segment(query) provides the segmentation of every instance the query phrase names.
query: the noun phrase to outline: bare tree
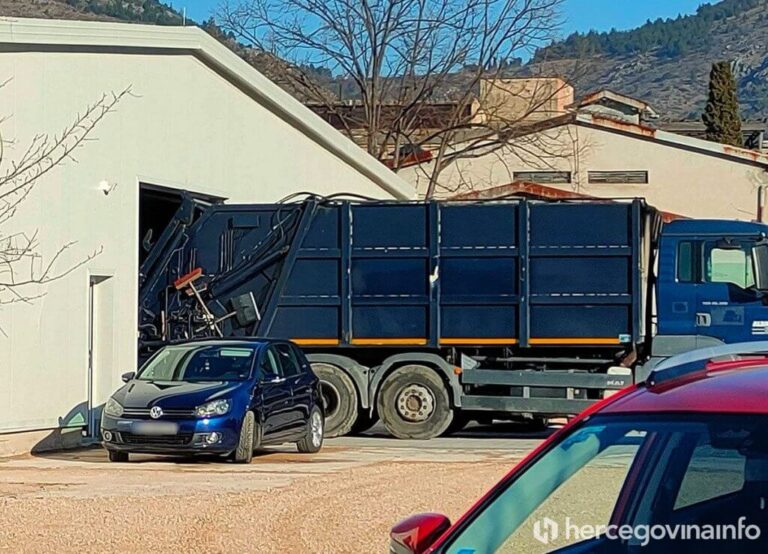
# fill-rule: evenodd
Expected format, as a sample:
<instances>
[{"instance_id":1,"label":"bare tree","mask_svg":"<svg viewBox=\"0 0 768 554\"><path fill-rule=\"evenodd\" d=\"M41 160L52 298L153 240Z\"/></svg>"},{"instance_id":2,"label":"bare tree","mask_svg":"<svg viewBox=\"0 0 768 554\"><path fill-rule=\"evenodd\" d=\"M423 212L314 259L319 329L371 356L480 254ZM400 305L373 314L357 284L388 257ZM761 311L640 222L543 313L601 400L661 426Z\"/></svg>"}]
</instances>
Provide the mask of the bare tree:
<instances>
[{"instance_id":1,"label":"bare tree","mask_svg":"<svg viewBox=\"0 0 768 554\"><path fill-rule=\"evenodd\" d=\"M216 14L218 24L247 43L288 60L299 68L313 64L332 69L341 95L294 70L293 77L307 102L347 135L361 144L368 152L396 170L413 161L411 153L429 149L433 154L426 197L433 196L440 172L459 157L475 155L479 145L503 144L510 147L522 134L509 131L529 122L533 115L541 112L568 85L563 81L553 88L551 80L536 90L511 88L507 79L519 67L520 57L553 40L559 25L558 12L560 0L223 0Z\"/></svg>"},{"instance_id":2,"label":"bare tree","mask_svg":"<svg viewBox=\"0 0 768 554\"><path fill-rule=\"evenodd\" d=\"M95 257L101 250L93 252L73 264L60 267L63 254L74 246L76 242L64 242L48 260L40 253L37 230L21 230L19 222L14 219L18 209L45 175L68 160L75 161L74 151L86 142L97 125L130 91L130 87L118 93L106 94L75 117L72 123L56 135L40 134L34 136L18 158L13 160L7 159L7 146L11 143L0 134L0 305L21 302L29 302L43 295L42 286L65 276Z\"/></svg>"}]
</instances>

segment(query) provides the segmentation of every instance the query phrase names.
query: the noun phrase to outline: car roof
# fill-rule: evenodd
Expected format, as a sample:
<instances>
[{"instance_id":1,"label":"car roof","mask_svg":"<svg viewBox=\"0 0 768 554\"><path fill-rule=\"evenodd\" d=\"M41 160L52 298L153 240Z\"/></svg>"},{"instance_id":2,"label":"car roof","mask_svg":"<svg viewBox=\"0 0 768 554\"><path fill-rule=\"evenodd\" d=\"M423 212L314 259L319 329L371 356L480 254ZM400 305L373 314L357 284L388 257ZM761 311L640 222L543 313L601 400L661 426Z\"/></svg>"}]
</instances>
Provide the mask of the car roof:
<instances>
[{"instance_id":1,"label":"car roof","mask_svg":"<svg viewBox=\"0 0 768 554\"><path fill-rule=\"evenodd\" d=\"M620 395L612 402L608 402L597 412L603 414L665 412L698 413L743 413L768 414L768 361L763 360L747 360L702 364L702 369L679 378L653 385L642 384L626 394Z\"/></svg>"}]
</instances>

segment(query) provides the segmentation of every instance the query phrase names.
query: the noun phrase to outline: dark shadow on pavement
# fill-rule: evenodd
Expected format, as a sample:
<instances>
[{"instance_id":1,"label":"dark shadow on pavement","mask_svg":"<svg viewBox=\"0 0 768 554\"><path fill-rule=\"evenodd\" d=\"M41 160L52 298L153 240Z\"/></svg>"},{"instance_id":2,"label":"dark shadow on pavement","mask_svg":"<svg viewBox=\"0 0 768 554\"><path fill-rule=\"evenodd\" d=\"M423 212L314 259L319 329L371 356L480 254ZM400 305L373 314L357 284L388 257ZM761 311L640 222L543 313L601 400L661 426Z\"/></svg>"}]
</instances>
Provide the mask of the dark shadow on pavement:
<instances>
[{"instance_id":1,"label":"dark shadow on pavement","mask_svg":"<svg viewBox=\"0 0 768 554\"><path fill-rule=\"evenodd\" d=\"M455 438L472 439L530 439L534 440L545 439L558 430L561 425L550 425L546 429L533 431L524 423L514 422L498 421L491 424L480 424L472 421L463 430L441 436L445 439ZM367 432L357 435L361 437L384 439L395 441L399 440L390 435L382 424L379 422Z\"/></svg>"},{"instance_id":2,"label":"dark shadow on pavement","mask_svg":"<svg viewBox=\"0 0 768 554\"><path fill-rule=\"evenodd\" d=\"M82 442L83 429L87 426L88 406L86 402L81 402L74 407L64 416L58 418L58 428L51 430L44 438L39 441L31 448L30 453L35 456L40 456L48 451L65 449L70 448L77 448Z\"/></svg>"},{"instance_id":3,"label":"dark shadow on pavement","mask_svg":"<svg viewBox=\"0 0 768 554\"><path fill-rule=\"evenodd\" d=\"M187 455L131 454L129 464L156 463L164 463L181 465L230 464L235 463L223 456L208 454ZM110 464L105 450L101 445L96 444L73 449L39 452L33 454L37 457L54 460L100 464ZM286 449L276 450L259 450L254 453L254 459L267 458L272 455L284 455L291 445L286 445Z\"/></svg>"}]
</instances>

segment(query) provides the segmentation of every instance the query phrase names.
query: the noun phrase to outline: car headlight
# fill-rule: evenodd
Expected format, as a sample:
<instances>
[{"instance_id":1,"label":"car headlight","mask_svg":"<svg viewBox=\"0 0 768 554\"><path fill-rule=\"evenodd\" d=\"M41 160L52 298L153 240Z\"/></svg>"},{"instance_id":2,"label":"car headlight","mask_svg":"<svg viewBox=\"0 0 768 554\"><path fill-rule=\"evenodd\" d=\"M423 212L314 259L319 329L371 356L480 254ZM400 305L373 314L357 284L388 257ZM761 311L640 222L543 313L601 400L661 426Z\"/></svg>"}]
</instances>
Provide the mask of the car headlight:
<instances>
[{"instance_id":1,"label":"car headlight","mask_svg":"<svg viewBox=\"0 0 768 554\"><path fill-rule=\"evenodd\" d=\"M219 416L228 413L231 407L231 402L225 399L221 399L208 402L195 408L195 415L198 417L204 417Z\"/></svg>"},{"instance_id":2,"label":"car headlight","mask_svg":"<svg viewBox=\"0 0 768 554\"><path fill-rule=\"evenodd\" d=\"M105 414L112 417L121 417L123 414L123 408L121 404L117 402L114 398L110 397L106 403L104 410Z\"/></svg>"}]
</instances>

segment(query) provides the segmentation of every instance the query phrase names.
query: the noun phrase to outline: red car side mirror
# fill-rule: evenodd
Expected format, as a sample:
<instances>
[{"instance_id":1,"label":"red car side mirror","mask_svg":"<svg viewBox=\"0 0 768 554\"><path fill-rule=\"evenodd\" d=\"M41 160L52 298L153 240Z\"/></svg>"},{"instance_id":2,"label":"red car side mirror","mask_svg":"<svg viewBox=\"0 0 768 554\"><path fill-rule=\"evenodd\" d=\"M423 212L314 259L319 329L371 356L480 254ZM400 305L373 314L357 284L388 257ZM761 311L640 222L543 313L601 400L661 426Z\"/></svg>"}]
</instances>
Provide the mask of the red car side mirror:
<instances>
[{"instance_id":1,"label":"red car side mirror","mask_svg":"<svg viewBox=\"0 0 768 554\"><path fill-rule=\"evenodd\" d=\"M390 532L390 552L394 554L422 554L450 527L451 523L447 517L441 514L431 513L424 513L411 516L395 525Z\"/></svg>"}]
</instances>

